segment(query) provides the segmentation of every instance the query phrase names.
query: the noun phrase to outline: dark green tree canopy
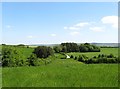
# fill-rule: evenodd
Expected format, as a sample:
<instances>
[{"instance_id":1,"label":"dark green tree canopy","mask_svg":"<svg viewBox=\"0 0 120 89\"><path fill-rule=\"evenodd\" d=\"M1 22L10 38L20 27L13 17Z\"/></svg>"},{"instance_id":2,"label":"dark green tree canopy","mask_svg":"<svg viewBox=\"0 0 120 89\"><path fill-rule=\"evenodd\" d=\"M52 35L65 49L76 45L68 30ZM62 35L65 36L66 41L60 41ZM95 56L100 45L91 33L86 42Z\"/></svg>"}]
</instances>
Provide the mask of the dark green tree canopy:
<instances>
[{"instance_id":1,"label":"dark green tree canopy","mask_svg":"<svg viewBox=\"0 0 120 89\"><path fill-rule=\"evenodd\" d=\"M87 43L79 45L76 43L61 43L62 48L62 52L100 52L100 48L94 45L92 45L89 43Z\"/></svg>"},{"instance_id":2,"label":"dark green tree canopy","mask_svg":"<svg viewBox=\"0 0 120 89\"><path fill-rule=\"evenodd\" d=\"M62 51L65 52L78 52L79 50L79 48L77 44L75 43L61 43L61 44L63 47Z\"/></svg>"},{"instance_id":3,"label":"dark green tree canopy","mask_svg":"<svg viewBox=\"0 0 120 89\"><path fill-rule=\"evenodd\" d=\"M52 48L44 46L38 46L38 47L34 49L33 53L36 54L37 57L40 58L46 58L50 55L53 55L53 51Z\"/></svg>"}]
</instances>

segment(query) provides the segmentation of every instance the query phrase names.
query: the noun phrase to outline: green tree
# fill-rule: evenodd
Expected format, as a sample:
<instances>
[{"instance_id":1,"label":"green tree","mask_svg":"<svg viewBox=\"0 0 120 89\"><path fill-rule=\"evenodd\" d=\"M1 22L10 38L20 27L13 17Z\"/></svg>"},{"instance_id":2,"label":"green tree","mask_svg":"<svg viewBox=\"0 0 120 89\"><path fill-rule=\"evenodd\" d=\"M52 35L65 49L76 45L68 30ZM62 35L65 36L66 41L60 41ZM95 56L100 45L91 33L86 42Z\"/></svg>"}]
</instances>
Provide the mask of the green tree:
<instances>
[{"instance_id":1,"label":"green tree","mask_svg":"<svg viewBox=\"0 0 120 89\"><path fill-rule=\"evenodd\" d=\"M36 55L37 54L31 54L29 58L28 59L28 65L31 66L38 66L39 65L39 61Z\"/></svg>"},{"instance_id":2,"label":"green tree","mask_svg":"<svg viewBox=\"0 0 120 89\"><path fill-rule=\"evenodd\" d=\"M51 55L53 55L53 51L52 48L44 46L38 46L38 47L34 49L33 53L36 54L37 57L40 58L46 58Z\"/></svg>"},{"instance_id":3,"label":"green tree","mask_svg":"<svg viewBox=\"0 0 120 89\"><path fill-rule=\"evenodd\" d=\"M17 49L15 47L9 46L5 46L7 47L2 47L2 66L7 66L11 67L16 66L23 66L25 64L23 60L25 59L25 58L22 53L23 52L21 52Z\"/></svg>"},{"instance_id":4,"label":"green tree","mask_svg":"<svg viewBox=\"0 0 120 89\"><path fill-rule=\"evenodd\" d=\"M54 46L53 48L56 54L57 53L58 53L62 51L62 50L61 46Z\"/></svg>"}]
</instances>

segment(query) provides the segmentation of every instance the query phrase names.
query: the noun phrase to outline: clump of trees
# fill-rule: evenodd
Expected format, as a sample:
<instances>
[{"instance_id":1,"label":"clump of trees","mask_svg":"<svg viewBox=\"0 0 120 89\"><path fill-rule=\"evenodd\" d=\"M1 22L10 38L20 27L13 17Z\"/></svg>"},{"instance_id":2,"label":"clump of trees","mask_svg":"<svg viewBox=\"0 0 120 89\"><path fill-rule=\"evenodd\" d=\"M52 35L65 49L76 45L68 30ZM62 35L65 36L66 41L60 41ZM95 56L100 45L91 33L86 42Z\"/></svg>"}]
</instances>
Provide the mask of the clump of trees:
<instances>
[{"instance_id":1,"label":"clump of trees","mask_svg":"<svg viewBox=\"0 0 120 89\"><path fill-rule=\"evenodd\" d=\"M94 45L90 45L89 43L84 43L86 44L81 44L79 47L80 52L100 52L100 48Z\"/></svg>"},{"instance_id":2,"label":"clump of trees","mask_svg":"<svg viewBox=\"0 0 120 89\"><path fill-rule=\"evenodd\" d=\"M120 61L120 60L117 56L116 58L113 54L106 55L104 54L100 54L97 56L95 56L91 58L86 57L88 56L83 55L79 55L79 57L75 57L74 59L84 63L87 64L92 64L105 63L119 63Z\"/></svg>"},{"instance_id":3,"label":"clump of trees","mask_svg":"<svg viewBox=\"0 0 120 89\"><path fill-rule=\"evenodd\" d=\"M55 53L60 53L62 51L62 47L60 46L54 46L53 49Z\"/></svg>"},{"instance_id":4,"label":"clump of trees","mask_svg":"<svg viewBox=\"0 0 120 89\"><path fill-rule=\"evenodd\" d=\"M23 52L21 52L14 47L8 46L3 46L2 49L2 66L4 67L5 66L12 67L17 66L21 66L26 65L26 62L24 61L25 59L24 55L21 53Z\"/></svg>"},{"instance_id":5,"label":"clump of trees","mask_svg":"<svg viewBox=\"0 0 120 89\"><path fill-rule=\"evenodd\" d=\"M38 46L38 47L34 49L33 53L36 54L37 57L40 58L47 58L49 56L54 54L52 48L44 46Z\"/></svg>"},{"instance_id":6,"label":"clump of trees","mask_svg":"<svg viewBox=\"0 0 120 89\"><path fill-rule=\"evenodd\" d=\"M4 67L8 66L6 67L10 67L25 66L38 66L42 64L46 64L45 65L51 62L51 58L49 56L53 55L53 51L52 48L44 46L38 46L38 47L34 49L33 53L27 58L24 56L23 52L16 47L12 46L2 46L2 54L1 52L2 56L1 54L0 57L3 57L1 58L2 60L2 66Z\"/></svg>"},{"instance_id":7,"label":"clump of trees","mask_svg":"<svg viewBox=\"0 0 120 89\"><path fill-rule=\"evenodd\" d=\"M27 45L21 44L16 45L19 47L25 47Z\"/></svg>"},{"instance_id":8,"label":"clump of trees","mask_svg":"<svg viewBox=\"0 0 120 89\"><path fill-rule=\"evenodd\" d=\"M39 66L39 64L40 60L37 58L36 54L31 54L30 57L28 57L27 61L29 66Z\"/></svg>"},{"instance_id":9,"label":"clump of trees","mask_svg":"<svg viewBox=\"0 0 120 89\"><path fill-rule=\"evenodd\" d=\"M79 46L75 43L61 43L62 48L62 52L79 52Z\"/></svg>"},{"instance_id":10,"label":"clump of trees","mask_svg":"<svg viewBox=\"0 0 120 89\"><path fill-rule=\"evenodd\" d=\"M98 47L94 45L92 45L88 43L83 44L79 45L76 43L61 43L61 45L53 47L53 48L56 53L65 52L100 52L100 47Z\"/></svg>"}]
</instances>

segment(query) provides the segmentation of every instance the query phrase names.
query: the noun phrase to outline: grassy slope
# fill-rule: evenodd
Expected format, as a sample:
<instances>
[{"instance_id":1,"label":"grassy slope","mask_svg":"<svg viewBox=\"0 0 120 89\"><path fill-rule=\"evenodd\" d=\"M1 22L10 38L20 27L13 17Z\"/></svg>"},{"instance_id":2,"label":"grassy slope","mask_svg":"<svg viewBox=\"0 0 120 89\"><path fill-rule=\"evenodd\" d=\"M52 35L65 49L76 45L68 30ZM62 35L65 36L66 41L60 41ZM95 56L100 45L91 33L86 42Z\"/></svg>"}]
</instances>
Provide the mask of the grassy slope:
<instances>
[{"instance_id":1,"label":"grassy slope","mask_svg":"<svg viewBox=\"0 0 120 89\"><path fill-rule=\"evenodd\" d=\"M69 55L80 56L78 55L83 54L89 57L90 58L94 56L98 56L100 54L111 54L111 52L114 56L118 56L118 48L101 48L101 52L84 52L86 53L82 52L82 53L79 52L75 53L77 52L67 53Z\"/></svg>"},{"instance_id":2,"label":"grassy slope","mask_svg":"<svg viewBox=\"0 0 120 89\"><path fill-rule=\"evenodd\" d=\"M52 63L45 66L33 67L27 67L9 68L3 68L3 72L2 70L3 76L3 88L4 86L7 87L115 87L117 86L118 78L118 69L117 64L90 64L92 65L83 64L74 60L70 59L65 60L57 59L58 60L54 60Z\"/></svg>"}]
</instances>

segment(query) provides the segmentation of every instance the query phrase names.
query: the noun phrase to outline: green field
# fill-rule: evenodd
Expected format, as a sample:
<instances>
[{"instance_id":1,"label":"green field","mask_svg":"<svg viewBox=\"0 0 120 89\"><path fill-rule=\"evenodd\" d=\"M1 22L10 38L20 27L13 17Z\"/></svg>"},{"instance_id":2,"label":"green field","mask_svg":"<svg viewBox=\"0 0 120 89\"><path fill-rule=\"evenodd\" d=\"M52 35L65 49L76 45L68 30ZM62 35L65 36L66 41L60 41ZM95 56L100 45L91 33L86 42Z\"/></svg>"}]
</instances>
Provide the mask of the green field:
<instances>
[{"instance_id":1,"label":"green field","mask_svg":"<svg viewBox=\"0 0 120 89\"><path fill-rule=\"evenodd\" d=\"M46 66L36 67L28 67L10 68L3 68L3 87L117 87L118 83L118 69L117 65L113 64L100 64L96 65L92 64L93 65L87 65L76 62L69 62L65 60L58 60L57 59L58 63L51 64ZM58 62L61 61L61 63Z\"/></svg>"},{"instance_id":2,"label":"green field","mask_svg":"<svg viewBox=\"0 0 120 89\"><path fill-rule=\"evenodd\" d=\"M30 47L31 48L21 47L17 47L18 50L21 51L26 58L30 56L30 55L33 51L34 49Z\"/></svg>"},{"instance_id":3,"label":"green field","mask_svg":"<svg viewBox=\"0 0 120 89\"><path fill-rule=\"evenodd\" d=\"M118 64L84 64L73 59L61 59L59 58L63 55L59 54L55 54L55 57L52 57L52 63L51 63L47 65L43 65L35 67L14 67L10 68L8 67L2 68L2 86L5 87L117 87L118 83ZM97 52L89 53L91 52L85 53L81 53L90 57L97 55L101 53L109 54L111 53L117 56L118 50L117 48L102 48L102 50L101 52ZM26 57L30 55L33 49L31 48L21 48L19 49L25 52L23 52L26 56ZM70 54L79 55L80 53L68 53L70 56Z\"/></svg>"},{"instance_id":4,"label":"green field","mask_svg":"<svg viewBox=\"0 0 120 89\"><path fill-rule=\"evenodd\" d=\"M118 56L118 48L101 48L101 51L99 52L76 52L66 53L70 56L71 55L78 56L82 54L83 54L90 58L96 56L98 56L100 54L104 54L108 55L109 54L113 54L114 56Z\"/></svg>"}]
</instances>

